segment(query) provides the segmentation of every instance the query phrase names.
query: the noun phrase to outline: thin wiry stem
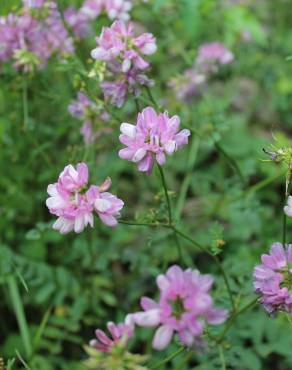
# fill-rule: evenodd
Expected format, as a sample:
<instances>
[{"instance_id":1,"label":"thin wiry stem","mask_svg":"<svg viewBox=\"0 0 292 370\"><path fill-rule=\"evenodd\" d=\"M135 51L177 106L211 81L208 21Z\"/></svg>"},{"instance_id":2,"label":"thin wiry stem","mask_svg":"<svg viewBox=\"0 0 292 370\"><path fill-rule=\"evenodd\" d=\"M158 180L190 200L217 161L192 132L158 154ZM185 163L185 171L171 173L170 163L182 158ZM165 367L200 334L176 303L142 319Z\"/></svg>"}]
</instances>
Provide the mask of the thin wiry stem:
<instances>
[{"instance_id":1,"label":"thin wiry stem","mask_svg":"<svg viewBox=\"0 0 292 370\"><path fill-rule=\"evenodd\" d=\"M173 359L186 350L186 348L184 347L180 347L177 351L173 353L169 356L163 360L159 362L149 369L153 370L156 369L160 369L162 365L166 364L167 363Z\"/></svg>"}]
</instances>

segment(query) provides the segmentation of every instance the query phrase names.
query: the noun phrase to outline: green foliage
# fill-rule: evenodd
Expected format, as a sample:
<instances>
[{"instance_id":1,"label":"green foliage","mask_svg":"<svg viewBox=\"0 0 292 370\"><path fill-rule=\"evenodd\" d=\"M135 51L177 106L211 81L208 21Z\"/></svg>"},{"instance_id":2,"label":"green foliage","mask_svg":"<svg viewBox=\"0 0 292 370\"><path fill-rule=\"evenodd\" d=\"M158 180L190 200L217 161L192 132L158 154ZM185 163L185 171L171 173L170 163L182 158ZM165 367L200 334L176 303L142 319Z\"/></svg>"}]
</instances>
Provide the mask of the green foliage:
<instances>
[{"instance_id":1,"label":"green foliage","mask_svg":"<svg viewBox=\"0 0 292 370\"><path fill-rule=\"evenodd\" d=\"M92 338L97 327L104 328L107 321L122 321L126 313L138 310L141 296L148 295L155 298L155 277L173 263L179 263L178 251L172 231L161 227L146 228L121 224L115 229L106 228L96 219L94 230L86 229L82 234L62 236L51 229L53 219L45 205L47 184L54 182L65 165L84 160L89 164L92 183L101 183L109 174L113 180L113 190L126 204L122 215L123 219L149 223L167 222L167 206L157 169L150 178L137 172L135 165L117 157L120 122L134 122L136 117L135 103L131 98L121 110L110 107L112 132L85 149L80 133L80 122L70 117L67 108L78 89L88 92L97 103L103 104L99 84L104 72L104 65L88 63L89 54L95 43L93 36L76 44L76 55L63 63L53 58L45 69L25 76L6 65L0 66L0 232L0 357L4 358L7 369L56 370L81 370L86 368L112 370L144 370L174 353L181 345L176 341L162 353L151 351L152 330L141 329L131 342L129 351L112 358L83 346ZM221 0L155 0L135 5L131 14L134 20L157 37L158 52L151 57L152 64L151 77L157 82L152 92L163 109L180 116L183 127L190 128L198 146L189 146L169 158L164 169L169 189L168 193L175 212L175 224L220 260L230 279L230 287L237 306L242 307L253 298L252 270L271 243L282 239L282 210L284 198L287 164L267 162L262 149L278 150L284 146L291 146L291 122L292 64L290 60L292 39L291 20L292 12L290 2L266 0L260 2ZM275 369L288 370L292 368L291 342L292 336L291 324L286 316L268 317L262 308L257 306L237 318L219 346L211 339L220 334L224 327L213 328L204 334L209 346L208 351L185 351L161 366L161 370L220 369L234 369L238 370ZM206 41L221 41L233 51L236 60L216 74L201 97L197 96L188 104L179 102L168 82L193 64L199 46ZM213 297L217 306L232 308L222 275L210 257L185 239L179 239L185 260L205 273L212 273L215 278ZM0 16L19 7L21 2L0 0ZM96 34L111 22L101 17L94 26ZM147 92L143 91L139 101L140 106L152 105ZM57 4L63 9L70 5L80 5L80 1L62 1ZM21 329L15 315L16 306L24 315ZM287 240L291 241L291 218L288 222ZM27 117L24 108L25 86L27 90ZM14 294L11 298L11 278L14 282ZM32 55L18 55L24 60Z\"/></svg>"}]
</instances>

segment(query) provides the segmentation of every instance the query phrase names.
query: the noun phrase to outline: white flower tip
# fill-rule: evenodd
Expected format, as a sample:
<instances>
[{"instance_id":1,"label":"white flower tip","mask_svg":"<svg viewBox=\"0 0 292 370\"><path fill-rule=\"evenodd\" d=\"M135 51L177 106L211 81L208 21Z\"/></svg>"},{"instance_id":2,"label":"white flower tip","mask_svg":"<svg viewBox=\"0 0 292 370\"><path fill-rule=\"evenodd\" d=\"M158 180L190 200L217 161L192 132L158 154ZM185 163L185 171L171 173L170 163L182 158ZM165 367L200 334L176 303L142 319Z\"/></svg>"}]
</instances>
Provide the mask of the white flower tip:
<instances>
[{"instance_id":1,"label":"white flower tip","mask_svg":"<svg viewBox=\"0 0 292 370\"><path fill-rule=\"evenodd\" d=\"M136 129L134 125L127 123L122 123L120 127L120 129L121 133L131 138L135 138L136 134Z\"/></svg>"}]
</instances>

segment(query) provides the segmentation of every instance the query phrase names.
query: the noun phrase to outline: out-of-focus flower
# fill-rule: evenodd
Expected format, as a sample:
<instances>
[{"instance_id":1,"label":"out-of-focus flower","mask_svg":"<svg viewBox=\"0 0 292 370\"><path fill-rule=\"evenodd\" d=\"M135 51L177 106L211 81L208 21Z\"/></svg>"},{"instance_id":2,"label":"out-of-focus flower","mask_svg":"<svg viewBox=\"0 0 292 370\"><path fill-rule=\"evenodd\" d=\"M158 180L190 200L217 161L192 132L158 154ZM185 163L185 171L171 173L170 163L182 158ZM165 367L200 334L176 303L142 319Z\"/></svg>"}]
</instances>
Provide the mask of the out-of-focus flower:
<instances>
[{"instance_id":1,"label":"out-of-focus flower","mask_svg":"<svg viewBox=\"0 0 292 370\"><path fill-rule=\"evenodd\" d=\"M107 76L111 78L109 81L106 76L106 80L102 82L101 86L104 92L105 98L110 98L113 104L119 107L123 104L129 91L137 96L140 92L139 86L144 85L150 86L154 83L148 79L144 72L151 65L148 61L144 59L144 56L153 54L156 50L156 41L152 34L148 33L144 33L136 38L134 34L134 27L132 23L126 24L121 21L115 21L111 27L103 28L101 35L97 39L98 47L91 51L91 55L94 59L106 62L107 72Z\"/></svg>"},{"instance_id":2,"label":"out-of-focus flower","mask_svg":"<svg viewBox=\"0 0 292 370\"><path fill-rule=\"evenodd\" d=\"M124 21L128 21L130 19L129 12L131 10L132 6L132 2L128 0L104 0L104 3L105 9L108 15L109 19L119 19Z\"/></svg>"},{"instance_id":3,"label":"out-of-focus flower","mask_svg":"<svg viewBox=\"0 0 292 370\"><path fill-rule=\"evenodd\" d=\"M292 271L291 267L292 261L292 246L291 244L283 246L281 243L274 243L271 247L269 254L263 254L261 257L262 264L255 267L253 275L255 292L260 295L259 301L270 314L271 314L277 311L284 311L292 315L292 295L291 291L292 287Z\"/></svg>"},{"instance_id":4,"label":"out-of-focus flower","mask_svg":"<svg viewBox=\"0 0 292 370\"><path fill-rule=\"evenodd\" d=\"M64 17L65 21L71 29L75 36L79 38L84 38L90 35L91 31L92 31L88 20L88 17L81 11L72 6L71 6L64 11Z\"/></svg>"},{"instance_id":5,"label":"out-of-focus flower","mask_svg":"<svg viewBox=\"0 0 292 370\"><path fill-rule=\"evenodd\" d=\"M191 98L196 95L200 95L200 94L206 85L206 77L203 73L199 73L193 68L189 68L181 75L172 79L169 84L170 87L174 89L177 99L183 101L187 101Z\"/></svg>"},{"instance_id":6,"label":"out-of-focus flower","mask_svg":"<svg viewBox=\"0 0 292 370\"><path fill-rule=\"evenodd\" d=\"M149 67L149 62L143 59L142 55L152 55L156 50L156 41L152 34L145 33L138 37L134 37L134 27L131 23L127 25L121 21L115 21L112 26L103 28L101 36L96 39L98 47L92 50L91 54L94 59L115 63L119 63L122 71L125 73L129 71L132 66L140 70L143 70Z\"/></svg>"},{"instance_id":7,"label":"out-of-focus flower","mask_svg":"<svg viewBox=\"0 0 292 370\"><path fill-rule=\"evenodd\" d=\"M147 172L147 174L151 174L155 159L159 165L163 165L166 160L166 154L170 155L180 148L188 143L188 136L190 135L190 131L186 129L179 131L180 121L178 116L169 117L167 112L157 114L153 108L148 107L138 114L137 123L138 124L134 125L127 123L122 123L120 128L121 134L119 138L122 144L123 144L127 147L120 150L119 155L122 159L126 159L138 164L138 171Z\"/></svg>"},{"instance_id":8,"label":"out-of-focus flower","mask_svg":"<svg viewBox=\"0 0 292 370\"><path fill-rule=\"evenodd\" d=\"M196 61L197 67L201 70L206 73L213 73L217 71L219 65L223 65L231 63L234 59L233 53L229 50L222 44L218 42L213 42L204 44L200 47L198 51L198 55Z\"/></svg>"},{"instance_id":9,"label":"out-of-focus flower","mask_svg":"<svg viewBox=\"0 0 292 370\"><path fill-rule=\"evenodd\" d=\"M27 1L21 14L10 14L5 17L0 17L0 60L5 61L13 60L15 68L20 68L26 71L32 71L35 67L42 68L47 62L53 54L60 56L72 53L74 49L72 40L69 36L55 2L53 1Z\"/></svg>"},{"instance_id":10,"label":"out-of-focus flower","mask_svg":"<svg viewBox=\"0 0 292 370\"><path fill-rule=\"evenodd\" d=\"M186 70L179 76L171 79L168 85L173 88L176 95L177 99L187 102L191 101L191 98L202 93L207 86L208 79L215 73L217 72L220 65L228 64L232 62L234 58L233 54L225 46L218 42L216 42L203 44L199 49L197 58L194 63L194 65Z\"/></svg>"},{"instance_id":11,"label":"out-of-focus flower","mask_svg":"<svg viewBox=\"0 0 292 370\"><path fill-rule=\"evenodd\" d=\"M94 102L87 97L84 93L78 91L77 99L72 101L68 108L69 113L83 122L80 132L83 136L85 144L91 144L101 135L105 133L111 132L111 129L109 127L105 127L101 124L108 122L110 117L107 111L104 110L103 105L99 106Z\"/></svg>"},{"instance_id":12,"label":"out-of-focus flower","mask_svg":"<svg viewBox=\"0 0 292 370\"><path fill-rule=\"evenodd\" d=\"M105 11L109 19L113 20L114 19L118 19L126 21L130 19L129 12L132 7L132 2L128 0L86 0L83 4L81 8L81 12L89 18L87 19L93 20L97 18L103 11Z\"/></svg>"},{"instance_id":13,"label":"out-of-focus flower","mask_svg":"<svg viewBox=\"0 0 292 370\"><path fill-rule=\"evenodd\" d=\"M292 217L292 196L288 196L287 205L284 207L284 211L287 216Z\"/></svg>"},{"instance_id":14,"label":"out-of-focus flower","mask_svg":"<svg viewBox=\"0 0 292 370\"><path fill-rule=\"evenodd\" d=\"M46 204L51 214L58 216L58 220L54 223L53 228L60 231L63 235L73 230L77 233L82 232L87 225L93 226L93 211L95 210L102 222L109 226L116 226L119 213L123 206L123 202L115 196L107 191L111 185L111 181L109 177L100 187L92 185L88 188L88 166L84 163L79 163L75 169L72 165L67 165L60 175L57 183L50 184L47 191L50 196L47 200Z\"/></svg>"},{"instance_id":15,"label":"out-of-focus flower","mask_svg":"<svg viewBox=\"0 0 292 370\"><path fill-rule=\"evenodd\" d=\"M124 341L125 346L128 340L128 339L132 337L134 333L133 327L125 323L114 324L112 321L107 324L107 328L111 336L106 335L106 333L98 328L95 333L97 339L90 340L90 345L99 351L107 353L111 351L114 346L118 344L121 340L125 340Z\"/></svg>"},{"instance_id":16,"label":"out-of-focus flower","mask_svg":"<svg viewBox=\"0 0 292 370\"><path fill-rule=\"evenodd\" d=\"M174 333L178 333L179 339L184 345L189 347L202 342L202 335L205 324L217 325L223 323L227 317L227 310L214 308L212 299L209 292L213 283L213 278L208 275L202 275L196 270L187 269L183 271L179 266L175 265L168 269L165 275L158 275L157 282L160 292L160 297L158 303L147 297L141 298L141 305L144 311L133 314L132 318L137 325L147 327L159 327L156 332L152 344L154 349L159 350L163 350L170 342Z\"/></svg>"}]
</instances>

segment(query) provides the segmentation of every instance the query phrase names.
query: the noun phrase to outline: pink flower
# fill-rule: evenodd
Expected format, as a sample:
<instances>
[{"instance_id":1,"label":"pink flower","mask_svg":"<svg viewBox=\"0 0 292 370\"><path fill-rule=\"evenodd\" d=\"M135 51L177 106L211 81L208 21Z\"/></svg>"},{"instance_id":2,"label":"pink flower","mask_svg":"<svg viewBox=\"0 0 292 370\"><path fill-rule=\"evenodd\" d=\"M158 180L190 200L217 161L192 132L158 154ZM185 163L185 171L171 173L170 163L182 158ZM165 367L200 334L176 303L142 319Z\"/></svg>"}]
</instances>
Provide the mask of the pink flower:
<instances>
[{"instance_id":1,"label":"pink flower","mask_svg":"<svg viewBox=\"0 0 292 370\"><path fill-rule=\"evenodd\" d=\"M128 21L130 17L129 14L128 14L132 7L132 5L131 1L125 0L104 0L105 9L108 15L109 19L120 19L124 21Z\"/></svg>"},{"instance_id":2,"label":"pink flower","mask_svg":"<svg viewBox=\"0 0 292 370\"><path fill-rule=\"evenodd\" d=\"M110 19L120 19L126 21L130 18L128 14L132 7L132 2L128 0L86 0L82 6L81 11L89 20L93 20L97 18L104 10Z\"/></svg>"},{"instance_id":3,"label":"pink flower","mask_svg":"<svg viewBox=\"0 0 292 370\"><path fill-rule=\"evenodd\" d=\"M98 17L101 12L102 12L104 0L86 0L83 4L80 10L89 20L93 20L97 17Z\"/></svg>"},{"instance_id":4,"label":"pink flower","mask_svg":"<svg viewBox=\"0 0 292 370\"><path fill-rule=\"evenodd\" d=\"M64 17L65 21L72 30L72 31L76 37L80 38L84 38L90 35L91 31L91 29L88 21L88 17L82 12L77 10L73 6L69 6L64 12Z\"/></svg>"},{"instance_id":5,"label":"pink flower","mask_svg":"<svg viewBox=\"0 0 292 370\"><path fill-rule=\"evenodd\" d=\"M10 14L5 17L0 17L0 60L8 61L10 59L15 60L14 67L22 70L26 72L31 71L36 67L39 69L45 66L50 57L55 54L61 56L74 52L73 42L64 26L61 16L58 10L57 5L54 1L39 1L25 1L25 6L20 14Z\"/></svg>"},{"instance_id":6,"label":"pink flower","mask_svg":"<svg viewBox=\"0 0 292 370\"><path fill-rule=\"evenodd\" d=\"M166 155L171 155L180 148L188 143L189 130L186 129L179 131L180 121L179 116L168 117L167 112L157 114L153 108L147 107L140 114L139 112L136 126L128 123L122 123L120 127L121 133L119 138L122 144L123 144L127 147L120 150L119 153L120 158L128 160L138 164L138 171L147 172L147 174L151 174L155 159L159 165L163 165L166 160Z\"/></svg>"},{"instance_id":7,"label":"pink flower","mask_svg":"<svg viewBox=\"0 0 292 370\"><path fill-rule=\"evenodd\" d=\"M292 246L291 244L284 246L280 243L274 243L271 247L269 254L263 254L261 258L262 264L255 267L253 275L255 291L261 296L259 301L270 314L276 311L285 311L292 315L292 295L291 291L292 285L292 270L291 266L292 260Z\"/></svg>"},{"instance_id":8,"label":"pink flower","mask_svg":"<svg viewBox=\"0 0 292 370\"><path fill-rule=\"evenodd\" d=\"M90 225L92 228L94 223L93 216L93 212L95 211L104 224L111 226L116 226L117 222L116 218L119 216L119 212L122 208L124 203L118 198L107 191L111 185L111 181L109 177L100 187L92 185L88 188L88 169L86 163L79 163L75 169L72 165L67 165L60 175L57 183L50 184L47 191L50 196L45 202L51 213L59 217L52 227L56 230L59 230L61 234L66 234L73 230L77 233L82 232L86 226Z\"/></svg>"},{"instance_id":9,"label":"pink flower","mask_svg":"<svg viewBox=\"0 0 292 370\"><path fill-rule=\"evenodd\" d=\"M218 42L208 43L204 44L199 48L197 60L196 59L197 66L207 73L213 73L217 71L217 64L222 65L231 63L234 59L233 53L225 47L225 46Z\"/></svg>"},{"instance_id":10,"label":"pink flower","mask_svg":"<svg viewBox=\"0 0 292 370\"><path fill-rule=\"evenodd\" d=\"M97 39L98 46L91 53L92 58L106 62L106 78L101 85L106 99L110 98L113 104L119 107L122 106L129 92L133 93L136 95L140 94L139 86L143 85L152 86L152 81L148 79L146 75L140 72L146 70L151 65L148 61L144 59L144 55L151 55L157 50L156 41L152 34L145 33L137 37L134 34L134 27L132 23L126 24L122 21L115 21L112 26L103 28L101 35Z\"/></svg>"},{"instance_id":11,"label":"pink flower","mask_svg":"<svg viewBox=\"0 0 292 370\"><path fill-rule=\"evenodd\" d=\"M153 54L156 50L156 41L152 34L145 33L138 37L134 37L134 26L130 22L127 26L123 21L115 21L112 26L103 28L101 36L96 39L98 46L96 49L92 50L91 54L94 59L110 62L119 62L121 71L125 73L129 71L132 65L133 66L138 69L145 69L149 67L149 62L143 59L142 55L148 55Z\"/></svg>"},{"instance_id":12,"label":"pink flower","mask_svg":"<svg viewBox=\"0 0 292 370\"><path fill-rule=\"evenodd\" d=\"M111 351L114 346L121 342L121 340L125 341L125 346L128 339L132 337L134 333L134 329L131 325L127 324L127 317L124 323L115 324L112 322L107 323L107 328L111 336L106 335L106 333L98 328L95 333L97 339L90 340L90 345L99 351L107 353Z\"/></svg>"},{"instance_id":13,"label":"pink flower","mask_svg":"<svg viewBox=\"0 0 292 370\"><path fill-rule=\"evenodd\" d=\"M184 345L189 347L202 340L202 335L205 323L216 325L223 323L227 317L227 311L223 309L217 309L213 307L213 302L209 292L213 283L212 277L208 275L200 275L199 271L190 269L182 270L179 266L175 265L170 267L165 275L158 275L157 282L160 292L160 297L158 303L147 297L141 298L141 305L144 311L132 314L132 319L137 325L147 327L155 327L159 326L154 336L152 344L154 349L159 350L165 349L170 342L174 333L178 333L179 338Z\"/></svg>"}]
</instances>

